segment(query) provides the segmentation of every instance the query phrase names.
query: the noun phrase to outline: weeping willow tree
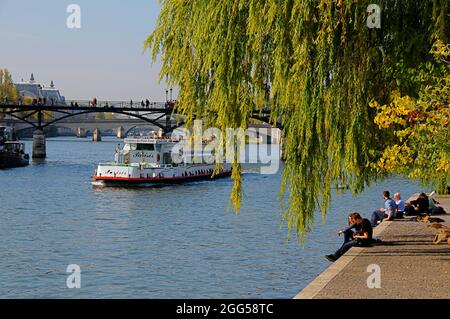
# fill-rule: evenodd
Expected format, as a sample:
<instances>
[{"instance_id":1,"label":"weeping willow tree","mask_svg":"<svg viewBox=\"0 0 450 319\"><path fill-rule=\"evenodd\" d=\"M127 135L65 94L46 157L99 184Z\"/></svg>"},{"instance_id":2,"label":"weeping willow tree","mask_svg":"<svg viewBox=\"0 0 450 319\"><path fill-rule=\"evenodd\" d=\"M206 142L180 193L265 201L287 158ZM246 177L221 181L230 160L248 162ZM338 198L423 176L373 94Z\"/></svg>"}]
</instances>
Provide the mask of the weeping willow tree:
<instances>
[{"instance_id":1,"label":"weeping willow tree","mask_svg":"<svg viewBox=\"0 0 450 319\"><path fill-rule=\"evenodd\" d=\"M196 119L207 119L207 125L218 127L224 132L226 128L246 128L254 111L270 108L272 124L281 121L285 140L286 163L280 192L284 221L301 236L310 229L317 208L325 215L329 205L331 186L344 175L356 194L381 174L372 165L381 155L392 134L380 129L374 122L377 111L368 105L375 99L381 104L387 102L391 91L397 89L407 94L416 94L418 89L398 80L397 76L403 69L416 67L428 59L428 53L434 42L439 39L448 43L449 0L372 0L368 1L346 0L161 0L161 10L156 28L147 40L145 46L153 52L153 59L160 57L162 61L161 78L166 78L170 85L177 85L180 90L176 112L185 115L189 124ZM231 197L235 210L239 210L242 189L239 163L233 163L234 186ZM381 28L368 28L367 6L375 1L381 9Z\"/></svg>"}]
</instances>

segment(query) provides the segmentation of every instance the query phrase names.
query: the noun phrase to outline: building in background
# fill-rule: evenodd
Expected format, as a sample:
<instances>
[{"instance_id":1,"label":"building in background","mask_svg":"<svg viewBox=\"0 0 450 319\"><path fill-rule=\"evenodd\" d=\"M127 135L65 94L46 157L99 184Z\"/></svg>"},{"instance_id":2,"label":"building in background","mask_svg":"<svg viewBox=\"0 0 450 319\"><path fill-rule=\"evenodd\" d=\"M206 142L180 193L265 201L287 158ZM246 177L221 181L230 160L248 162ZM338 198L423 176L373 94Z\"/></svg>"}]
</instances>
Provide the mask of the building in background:
<instances>
[{"instance_id":1,"label":"building in background","mask_svg":"<svg viewBox=\"0 0 450 319\"><path fill-rule=\"evenodd\" d=\"M43 98L45 98L48 102L56 104L65 104L65 97L61 95L60 91L59 90L55 88L54 83L55 82L51 81L50 87L46 88L47 87L42 88L42 92Z\"/></svg>"},{"instance_id":2,"label":"building in background","mask_svg":"<svg viewBox=\"0 0 450 319\"><path fill-rule=\"evenodd\" d=\"M23 101L27 98L33 100L44 100L47 105L60 104L65 104L65 97L61 95L60 91L56 88L52 80L49 87L45 87L35 81L34 74L31 74L30 80L26 83L22 78L22 81L14 84L19 94L21 101Z\"/></svg>"}]
</instances>

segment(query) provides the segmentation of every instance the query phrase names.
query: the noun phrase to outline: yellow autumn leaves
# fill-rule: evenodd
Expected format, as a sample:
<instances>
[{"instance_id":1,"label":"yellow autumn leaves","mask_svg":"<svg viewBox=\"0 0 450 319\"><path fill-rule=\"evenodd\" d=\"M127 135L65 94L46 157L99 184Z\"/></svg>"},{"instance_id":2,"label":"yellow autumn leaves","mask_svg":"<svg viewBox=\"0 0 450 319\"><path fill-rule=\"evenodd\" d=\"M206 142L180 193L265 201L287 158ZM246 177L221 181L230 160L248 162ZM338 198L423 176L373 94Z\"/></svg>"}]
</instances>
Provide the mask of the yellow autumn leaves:
<instances>
[{"instance_id":1,"label":"yellow autumn leaves","mask_svg":"<svg viewBox=\"0 0 450 319\"><path fill-rule=\"evenodd\" d=\"M375 101L370 102L370 106L378 111L374 121L380 129L391 130L395 140L393 145L387 145L378 161L371 165L379 171L404 174L409 177L419 179L426 184L432 184L444 191L447 184L450 179L450 148L449 144L450 136L450 67L447 60L450 55L450 46L439 40L433 46L431 52L435 57L436 65L430 65L419 71L417 77L422 82L418 97L402 96L399 91L393 91L388 104L382 105Z\"/></svg>"}]
</instances>

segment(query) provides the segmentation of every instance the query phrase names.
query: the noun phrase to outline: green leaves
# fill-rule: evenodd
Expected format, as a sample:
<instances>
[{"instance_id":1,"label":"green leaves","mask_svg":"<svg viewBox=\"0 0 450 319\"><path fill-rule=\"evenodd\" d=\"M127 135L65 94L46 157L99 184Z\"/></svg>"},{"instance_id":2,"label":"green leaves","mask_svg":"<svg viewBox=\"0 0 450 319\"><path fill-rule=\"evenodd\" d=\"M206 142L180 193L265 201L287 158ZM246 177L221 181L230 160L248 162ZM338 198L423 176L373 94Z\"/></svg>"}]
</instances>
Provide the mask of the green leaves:
<instances>
[{"instance_id":1,"label":"green leaves","mask_svg":"<svg viewBox=\"0 0 450 319\"><path fill-rule=\"evenodd\" d=\"M3 103L6 99L10 102L17 102L18 98L18 93L13 83L13 81L11 75L7 69L1 69L0 67L0 103Z\"/></svg>"},{"instance_id":2,"label":"green leaves","mask_svg":"<svg viewBox=\"0 0 450 319\"><path fill-rule=\"evenodd\" d=\"M450 149L449 145L450 129L450 64L446 63L445 57L450 55L450 46L444 44L442 40L437 40L430 52L434 57L417 68L408 70L406 80L418 87L417 97L403 96L397 90L392 94L389 103L385 105L381 105L375 102L370 104L379 111L374 121L381 128L393 131L396 137L388 147L384 150L383 155L376 164L377 169L393 173L401 173L409 177L420 179L424 185L432 186L440 192L445 192L447 185L450 180Z\"/></svg>"},{"instance_id":3,"label":"green leaves","mask_svg":"<svg viewBox=\"0 0 450 319\"><path fill-rule=\"evenodd\" d=\"M146 43L146 48L151 49L154 57L160 55L163 62L161 76L180 88L176 112L186 115L189 123L196 118L206 118L209 125L223 129L240 127L245 128L254 111L270 105L272 124L281 119L285 141L286 165L280 195L283 205L283 220L302 237L311 227L316 209L325 214L329 204L331 186L344 175L354 192L359 192L380 173L371 165L394 137L392 132L381 130L374 123L376 111L368 106L373 99L384 105L388 100L393 89L419 94L418 87L403 80L410 77L409 70L430 59L428 53L436 35L448 34L447 16L440 13L448 7L447 0L435 0L431 6L428 1L392 0L378 0L383 13L381 30L367 28L366 23L368 1L344 0L215 0L164 0L158 24ZM231 197L237 211L242 190L239 164L235 164L233 178L235 185Z\"/></svg>"}]
</instances>

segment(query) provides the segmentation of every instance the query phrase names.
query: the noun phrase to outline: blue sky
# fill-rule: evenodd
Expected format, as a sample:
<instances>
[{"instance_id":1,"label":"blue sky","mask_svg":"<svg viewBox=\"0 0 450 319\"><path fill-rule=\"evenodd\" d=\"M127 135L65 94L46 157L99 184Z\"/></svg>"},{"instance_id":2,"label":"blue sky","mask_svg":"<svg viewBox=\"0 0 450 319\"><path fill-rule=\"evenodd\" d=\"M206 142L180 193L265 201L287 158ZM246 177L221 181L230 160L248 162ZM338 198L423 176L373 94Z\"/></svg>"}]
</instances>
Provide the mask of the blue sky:
<instances>
[{"instance_id":1,"label":"blue sky","mask_svg":"<svg viewBox=\"0 0 450 319\"><path fill-rule=\"evenodd\" d=\"M159 10L159 0L135 0L131 1L115 0L0 0L0 68L8 68L15 81L28 80L32 71L37 82L48 86L52 79L67 99L89 99L96 97L100 100L137 100L148 98L153 101L164 101L166 87L164 83L158 84L158 77L160 66L158 62L152 66L149 52L143 52L143 43L155 26ZM70 14L65 11L70 4L78 4L81 8L81 29L68 29L65 22Z\"/></svg>"}]
</instances>

